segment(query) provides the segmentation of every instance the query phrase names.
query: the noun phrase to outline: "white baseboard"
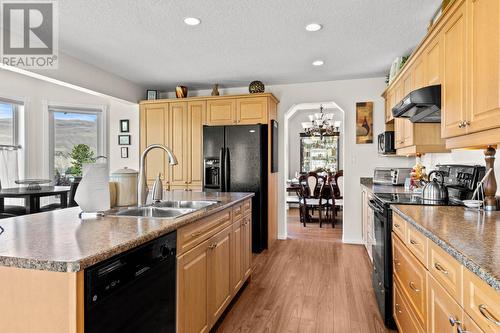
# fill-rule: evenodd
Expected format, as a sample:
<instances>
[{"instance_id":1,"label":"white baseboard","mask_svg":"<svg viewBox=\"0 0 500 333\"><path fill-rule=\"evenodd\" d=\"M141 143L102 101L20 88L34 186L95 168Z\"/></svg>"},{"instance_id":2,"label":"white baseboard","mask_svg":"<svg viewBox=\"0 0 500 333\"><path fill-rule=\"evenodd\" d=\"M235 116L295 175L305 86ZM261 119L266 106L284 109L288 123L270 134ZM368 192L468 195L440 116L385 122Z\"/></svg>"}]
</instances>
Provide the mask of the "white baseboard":
<instances>
[{"instance_id":1,"label":"white baseboard","mask_svg":"<svg viewBox=\"0 0 500 333\"><path fill-rule=\"evenodd\" d=\"M348 244L364 245L364 243L362 239L355 238L349 239L343 238L342 241L343 243Z\"/></svg>"},{"instance_id":2,"label":"white baseboard","mask_svg":"<svg viewBox=\"0 0 500 333\"><path fill-rule=\"evenodd\" d=\"M285 234L278 234L277 239L281 240L285 240L287 239L287 235Z\"/></svg>"}]
</instances>

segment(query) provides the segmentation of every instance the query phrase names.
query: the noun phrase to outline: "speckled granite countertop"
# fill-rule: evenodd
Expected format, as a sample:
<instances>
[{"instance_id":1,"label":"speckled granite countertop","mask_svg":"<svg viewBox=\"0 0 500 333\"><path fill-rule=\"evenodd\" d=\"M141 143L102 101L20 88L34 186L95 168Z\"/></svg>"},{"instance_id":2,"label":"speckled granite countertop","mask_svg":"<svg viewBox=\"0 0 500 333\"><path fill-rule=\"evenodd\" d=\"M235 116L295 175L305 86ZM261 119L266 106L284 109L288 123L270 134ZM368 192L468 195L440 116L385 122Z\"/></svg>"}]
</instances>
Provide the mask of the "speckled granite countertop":
<instances>
[{"instance_id":1,"label":"speckled granite countertop","mask_svg":"<svg viewBox=\"0 0 500 333\"><path fill-rule=\"evenodd\" d=\"M177 191L168 193L164 200L216 200L220 203L204 209L172 220L130 217L115 217L109 216L96 219L82 221L77 217L80 211L78 207L0 220L0 225L4 230L0 237L0 265L22 268L64 272L77 272L113 256L152 240L206 216L224 209L238 202L252 197L254 193L210 193Z\"/></svg>"},{"instance_id":2,"label":"speckled granite countertop","mask_svg":"<svg viewBox=\"0 0 500 333\"><path fill-rule=\"evenodd\" d=\"M496 290L500 292L500 211L494 212L480 212L456 206L429 206L407 205L392 205L391 208L405 220L437 244L458 261Z\"/></svg>"},{"instance_id":3,"label":"speckled granite countertop","mask_svg":"<svg viewBox=\"0 0 500 333\"><path fill-rule=\"evenodd\" d=\"M413 193L412 191L406 190L404 186L381 185L379 185L373 184L373 178L369 177L361 177L360 180L360 184L366 188L373 193Z\"/></svg>"}]
</instances>

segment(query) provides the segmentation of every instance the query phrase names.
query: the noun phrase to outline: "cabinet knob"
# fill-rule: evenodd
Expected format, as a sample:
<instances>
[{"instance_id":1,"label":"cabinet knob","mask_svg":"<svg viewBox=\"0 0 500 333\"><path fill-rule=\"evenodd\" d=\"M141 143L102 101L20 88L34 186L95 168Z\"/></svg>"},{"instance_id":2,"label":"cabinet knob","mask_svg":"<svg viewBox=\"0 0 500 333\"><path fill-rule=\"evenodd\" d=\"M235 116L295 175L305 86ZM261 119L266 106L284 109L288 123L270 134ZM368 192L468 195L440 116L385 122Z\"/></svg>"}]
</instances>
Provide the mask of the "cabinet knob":
<instances>
[{"instance_id":1,"label":"cabinet knob","mask_svg":"<svg viewBox=\"0 0 500 333\"><path fill-rule=\"evenodd\" d=\"M448 317L451 326L460 325L461 323L461 321L457 319L456 319L454 315L450 315L449 318Z\"/></svg>"},{"instance_id":2,"label":"cabinet knob","mask_svg":"<svg viewBox=\"0 0 500 333\"><path fill-rule=\"evenodd\" d=\"M458 127L460 128L464 128L466 126L466 122L465 121L461 121L458 123Z\"/></svg>"},{"instance_id":3,"label":"cabinet knob","mask_svg":"<svg viewBox=\"0 0 500 333\"><path fill-rule=\"evenodd\" d=\"M466 126L470 126L471 124L471 122L469 121L465 121L464 124Z\"/></svg>"}]
</instances>

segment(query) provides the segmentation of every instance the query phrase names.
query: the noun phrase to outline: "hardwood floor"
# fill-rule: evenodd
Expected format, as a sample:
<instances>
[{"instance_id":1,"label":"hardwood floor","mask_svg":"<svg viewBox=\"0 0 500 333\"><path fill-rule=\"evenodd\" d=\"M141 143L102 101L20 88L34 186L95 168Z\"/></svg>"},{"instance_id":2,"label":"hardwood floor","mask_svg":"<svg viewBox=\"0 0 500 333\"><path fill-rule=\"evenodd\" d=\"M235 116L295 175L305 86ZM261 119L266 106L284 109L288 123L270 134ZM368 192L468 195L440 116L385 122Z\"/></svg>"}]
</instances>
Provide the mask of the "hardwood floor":
<instances>
[{"instance_id":1,"label":"hardwood floor","mask_svg":"<svg viewBox=\"0 0 500 333\"><path fill-rule=\"evenodd\" d=\"M303 239L327 241L340 242L342 241L342 212L338 212L335 224L335 228L332 228L331 224L324 223L320 229L317 220L311 223L307 223L305 228L300 222L298 209L293 208L288 211L288 219L287 223L288 233L288 238L293 239ZM317 214L313 217L317 218Z\"/></svg>"},{"instance_id":2,"label":"hardwood floor","mask_svg":"<svg viewBox=\"0 0 500 333\"><path fill-rule=\"evenodd\" d=\"M283 241L276 241L273 248L254 257L254 270L252 279L233 303L213 331L218 332L326 332L391 332L384 328L371 285L370 274L371 270L367 256L363 247L358 245L347 245L340 242L341 232L328 226L321 229L311 224L311 229L293 232L294 238ZM288 220L292 225L298 217L292 214Z\"/></svg>"}]
</instances>

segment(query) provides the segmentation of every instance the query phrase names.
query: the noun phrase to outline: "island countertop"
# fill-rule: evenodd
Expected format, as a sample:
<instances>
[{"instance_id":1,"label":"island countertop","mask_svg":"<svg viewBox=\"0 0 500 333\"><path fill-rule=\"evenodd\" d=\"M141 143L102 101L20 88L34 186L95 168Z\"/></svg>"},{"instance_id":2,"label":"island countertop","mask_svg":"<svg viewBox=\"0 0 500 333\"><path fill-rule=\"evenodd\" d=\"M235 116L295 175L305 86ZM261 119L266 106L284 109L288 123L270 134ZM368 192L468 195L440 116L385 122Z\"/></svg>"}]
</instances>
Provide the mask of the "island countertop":
<instances>
[{"instance_id":1,"label":"island countertop","mask_svg":"<svg viewBox=\"0 0 500 333\"><path fill-rule=\"evenodd\" d=\"M70 208L0 220L0 266L63 272L77 272L104 260L138 246L200 219L229 207L239 202L252 197L254 193L237 193L197 192L177 191L167 193L165 200L213 200L219 203L201 210L173 219L159 219L140 217L124 217L107 216L100 218L84 220L79 219L78 215L80 211L79 207Z\"/></svg>"},{"instance_id":2,"label":"island countertop","mask_svg":"<svg viewBox=\"0 0 500 333\"><path fill-rule=\"evenodd\" d=\"M468 269L496 290L500 292L500 212L485 212L454 206L429 206L407 205L391 205L392 210L448 253Z\"/></svg>"}]
</instances>

